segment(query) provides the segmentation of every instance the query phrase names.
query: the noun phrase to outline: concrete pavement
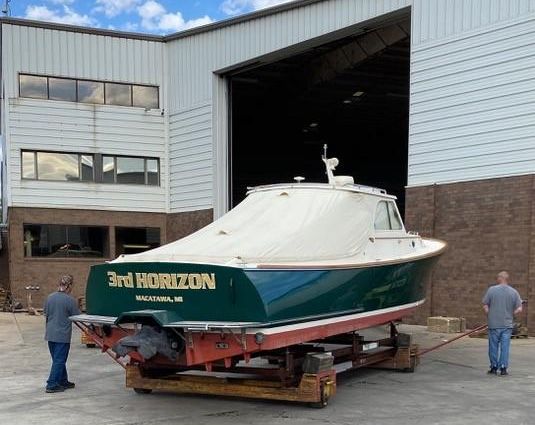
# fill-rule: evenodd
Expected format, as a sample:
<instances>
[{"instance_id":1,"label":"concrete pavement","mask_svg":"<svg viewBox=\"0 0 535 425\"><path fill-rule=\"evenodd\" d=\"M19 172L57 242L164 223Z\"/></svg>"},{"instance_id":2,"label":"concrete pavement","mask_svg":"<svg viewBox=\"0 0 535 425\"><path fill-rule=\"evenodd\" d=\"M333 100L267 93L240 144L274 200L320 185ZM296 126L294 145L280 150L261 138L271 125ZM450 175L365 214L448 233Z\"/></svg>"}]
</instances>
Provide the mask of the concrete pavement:
<instances>
[{"instance_id":1,"label":"concrete pavement","mask_svg":"<svg viewBox=\"0 0 535 425\"><path fill-rule=\"evenodd\" d=\"M124 370L97 349L88 349L79 343L79 332L74 332L68 367L70 380L76 381L76 389L56 394L45 394L44 387L50 364L46 343L43 339L44 318L23 314L0 313L0 424L69 424L98 425L228 424L374 424L389 425L442 424L455 425L484 424L488 422L520 425L535 424L535 339L513 340L510 377L487 376L486 339L466 338L425 356L413 374L392 371L364 370L352 371L338 376L338 392L325 409L314 409L303 405L265 401L158 393L139 395L124 387ZM413 334L415 339L423 348L438 343L448 335L427 333L423 327L405 325L402 330Z\"/></svg>"}]
</instances>

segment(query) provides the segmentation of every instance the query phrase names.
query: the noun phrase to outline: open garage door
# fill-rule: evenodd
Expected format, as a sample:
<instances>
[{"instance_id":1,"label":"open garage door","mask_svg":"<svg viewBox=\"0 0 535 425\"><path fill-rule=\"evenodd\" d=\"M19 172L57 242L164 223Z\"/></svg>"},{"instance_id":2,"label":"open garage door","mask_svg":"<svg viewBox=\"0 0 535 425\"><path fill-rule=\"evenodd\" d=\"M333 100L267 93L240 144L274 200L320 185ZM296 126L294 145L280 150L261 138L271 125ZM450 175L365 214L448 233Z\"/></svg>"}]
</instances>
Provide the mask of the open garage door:
<instances>
[{"instance_id":1,"label":"open garage door","mask_svg":"<svg viewBox=\"0 0 535 425\"><path fill-rule=\"evenodd\" d=\"M326 178L321 157L324 143L329 145L328 155L341 161L335 173L354 176L356 183L380 187L399 197L400 210L404 211L404 194L407 176L409 93L410 18L402 17L399 21L323 45L275 62L229 76L230 94L230 181L231 207L244 199L247 186L293 181L294 176L304 176L307 182L325 182Z\"/></svg>"}]
</instances>

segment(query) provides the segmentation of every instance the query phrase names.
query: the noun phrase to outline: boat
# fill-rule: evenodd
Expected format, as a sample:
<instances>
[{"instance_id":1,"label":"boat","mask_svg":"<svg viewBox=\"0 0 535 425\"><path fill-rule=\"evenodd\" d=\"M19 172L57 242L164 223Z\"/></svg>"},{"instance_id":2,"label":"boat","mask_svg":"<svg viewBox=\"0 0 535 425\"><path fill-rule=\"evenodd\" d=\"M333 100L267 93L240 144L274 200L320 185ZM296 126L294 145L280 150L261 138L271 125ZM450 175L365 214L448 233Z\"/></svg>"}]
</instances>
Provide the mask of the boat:
<instances>
[{"instance_id":1,"label":"boat","mask_svg":"<svg viewBox=\"0 0 535 425\"><path fill-rule=\"evenodd\" d=\"M327 183L306 183L301 176L290 183L259 186L249 189L245 199L225 215L187 237L145 252L120 256L114 260L91 268L86 291L87 314L72 317L73 321L101 329L99 334L106 340L105 345L121 355L128 354L139 361L187 367L204 365L209 371L214 363L223 360L228 367L240 359L248 360L252 355L392 322L410 314L425 301L425 284L434 265L446 248L446 242L422 237L406 230L395 202L396 198L382 189L355 184L352 177L333 175L339 160L322 156L328 178Z\"/></svg>"}]
</instances>

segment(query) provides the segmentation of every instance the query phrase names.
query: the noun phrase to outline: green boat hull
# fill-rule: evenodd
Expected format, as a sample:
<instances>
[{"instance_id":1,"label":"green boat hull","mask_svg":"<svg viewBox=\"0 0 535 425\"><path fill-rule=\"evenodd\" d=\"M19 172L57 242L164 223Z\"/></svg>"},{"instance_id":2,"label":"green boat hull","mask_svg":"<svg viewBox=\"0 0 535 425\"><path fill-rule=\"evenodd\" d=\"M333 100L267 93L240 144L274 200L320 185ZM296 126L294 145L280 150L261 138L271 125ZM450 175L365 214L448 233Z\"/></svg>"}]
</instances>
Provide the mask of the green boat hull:
<instances>
[{"instance_id":1,"label":"green boat hull","mask_svg":"<svg viewBox=\"0 0 535 425\"><path fill-rule=\"evenodd\" d=\"M247 269L205 264L181 263L112 263L93 266L88 281L86 296L87 314L94 315L117 317L117 323L141 321L148 317L163 326L178 322L252 322L266 326L283 324L378 310L417 302L425 298L425 283L438 256L406 262L368 267L315 269Z\"/></svg>"}]
</instances>

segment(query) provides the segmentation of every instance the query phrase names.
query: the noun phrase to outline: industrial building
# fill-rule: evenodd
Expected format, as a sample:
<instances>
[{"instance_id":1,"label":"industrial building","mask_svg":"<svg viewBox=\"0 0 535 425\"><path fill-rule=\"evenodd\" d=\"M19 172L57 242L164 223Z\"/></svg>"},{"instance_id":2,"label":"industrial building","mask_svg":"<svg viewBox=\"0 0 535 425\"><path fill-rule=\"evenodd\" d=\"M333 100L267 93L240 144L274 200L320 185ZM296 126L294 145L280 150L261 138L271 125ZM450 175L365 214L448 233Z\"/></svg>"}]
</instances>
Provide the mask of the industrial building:
<instances>
[{"instance_id":1,"label":"industrial building","mask_svg":"<svg viewBox=\"0 0 535 425\"><path fill-rule=\"evenodd\" d=\"M279 6L163 37L4 18L1 22L1 127L3 151L3 212L8 228L0 259L1 277L17 299L26 300L26 286L41 286L32 296L37 304L54 288L57 276L68 271L76 276L76 295L82 295L89 267L121 254L143 250L180 238L225 213L244 197L247 186L288 181L299 175L310 181L325 181L320 155L328 143L329 155L340 158L339 173L353 175L358 183L381 187L396 195L408 229L447 241L450 246L433 275L427 299L415 321L431 315L465 316L471 326L484 320L479 301L498 270L509 269L514 285L528 302L525 320L535 330L535 297L535 220L532 213L535 201L535 115L534 66L535 0L299 0Z\"/></svg>"}]
</instances>

